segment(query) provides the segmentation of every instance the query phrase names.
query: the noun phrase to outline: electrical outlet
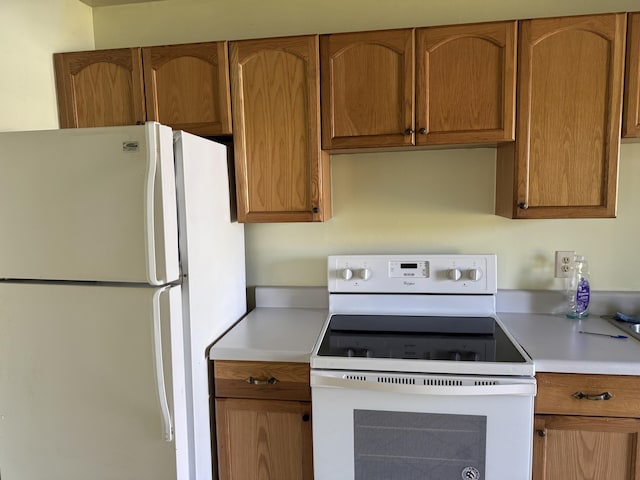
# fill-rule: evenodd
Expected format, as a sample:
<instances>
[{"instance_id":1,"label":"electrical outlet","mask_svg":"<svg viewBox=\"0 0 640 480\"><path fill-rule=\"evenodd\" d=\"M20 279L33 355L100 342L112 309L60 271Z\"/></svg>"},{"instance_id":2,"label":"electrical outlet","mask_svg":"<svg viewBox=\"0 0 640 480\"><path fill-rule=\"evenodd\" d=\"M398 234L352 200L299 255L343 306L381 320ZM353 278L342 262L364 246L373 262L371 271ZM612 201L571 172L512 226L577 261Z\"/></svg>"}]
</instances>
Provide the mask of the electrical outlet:
<instances>
[{"instance_id":1,"label":"electrical outlet","mask_svg":"<svg viewBox=\"0 0 640 480\"><path fill-rule=\"evenodd\" d=\"M565 278L570 276L572 264L573 264L575 253L575 251L555 251L555 278Z\"/></svg>"}]
</instances>

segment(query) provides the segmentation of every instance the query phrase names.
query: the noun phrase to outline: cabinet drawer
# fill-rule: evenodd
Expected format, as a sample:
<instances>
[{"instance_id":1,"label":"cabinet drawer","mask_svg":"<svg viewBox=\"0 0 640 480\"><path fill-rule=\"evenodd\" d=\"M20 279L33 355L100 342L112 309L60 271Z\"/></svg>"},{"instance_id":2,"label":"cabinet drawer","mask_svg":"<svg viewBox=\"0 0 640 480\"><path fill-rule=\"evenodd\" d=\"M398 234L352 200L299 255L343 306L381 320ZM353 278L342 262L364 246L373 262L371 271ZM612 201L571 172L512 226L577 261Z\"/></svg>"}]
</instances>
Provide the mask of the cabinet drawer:
<instances>
[{"instance_id":1,"label":"cabinet drawer","mask_svg":"<svg viewBox=\"0 0 640 480\"><path fill-rule=\"evenodd\" d=\"M538 391L535 401L535 412L542 414L584 415L592 416L631 417L640 418L640 377L633 376L570 374L536 373Z\"/></svg>"},{"instance_id":2,"label":"cabinet drawer","mask_svg":"<svg viewBox=\"0 0 640 480\"><path fill-rule=\"evenodd\" d=\"M310 401L311 397L310 382L310 369L309 364L303 363L281 362L224 361L214 361L215 397L253 398L260 399L295 400Z\"/></svg>"}]
</instances>

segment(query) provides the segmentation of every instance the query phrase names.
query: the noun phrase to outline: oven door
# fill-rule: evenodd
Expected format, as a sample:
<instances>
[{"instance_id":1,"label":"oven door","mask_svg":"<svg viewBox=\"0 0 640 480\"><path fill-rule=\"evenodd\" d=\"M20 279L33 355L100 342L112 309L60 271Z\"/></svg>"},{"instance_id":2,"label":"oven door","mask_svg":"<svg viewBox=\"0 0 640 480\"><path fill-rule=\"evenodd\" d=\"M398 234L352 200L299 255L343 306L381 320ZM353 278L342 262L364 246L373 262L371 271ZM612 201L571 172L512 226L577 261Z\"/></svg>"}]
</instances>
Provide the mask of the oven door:
<instances>
[{"instance_id":1,"label":"oven door","mask_svg":"<svg viewBox=\"0 0 640 480\"><path fill-rule=\"evenodd\" d=\"M311 370L313 414L314 473L316 480L414 480L502 479L527 480L531 478L533 421L533 404L536 388L535 379L531 377L493 377L405 374L347 371Z\"/></svg>"}]
</instances>

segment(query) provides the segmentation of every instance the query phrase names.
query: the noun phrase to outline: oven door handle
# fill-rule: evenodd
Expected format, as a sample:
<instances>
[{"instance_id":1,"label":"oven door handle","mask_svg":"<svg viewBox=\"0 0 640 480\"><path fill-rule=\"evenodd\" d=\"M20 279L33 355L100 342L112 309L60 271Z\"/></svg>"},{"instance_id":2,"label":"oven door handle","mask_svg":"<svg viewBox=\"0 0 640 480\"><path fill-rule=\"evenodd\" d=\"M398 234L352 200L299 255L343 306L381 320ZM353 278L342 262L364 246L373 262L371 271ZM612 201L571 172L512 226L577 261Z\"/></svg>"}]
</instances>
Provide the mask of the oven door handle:
<instances>
[{"instance_id":1,"label":"oven door handle","mask_svg":"<svg viewBox=\"0 0 640 480\"><path fill-rule=\"evenodd\" d=\"M330 376L315 375L312 373L310 379L311 387L346 388L351 389L395 393L401 393L421 395L464 396L502 396L506 395L531 396L536 395L536 386L535 381L525 381L521 383L503 384L481 384L468 386L452 385L426 385L383 383L372 381L348 379Z\"/></svg>"}]
</instances>

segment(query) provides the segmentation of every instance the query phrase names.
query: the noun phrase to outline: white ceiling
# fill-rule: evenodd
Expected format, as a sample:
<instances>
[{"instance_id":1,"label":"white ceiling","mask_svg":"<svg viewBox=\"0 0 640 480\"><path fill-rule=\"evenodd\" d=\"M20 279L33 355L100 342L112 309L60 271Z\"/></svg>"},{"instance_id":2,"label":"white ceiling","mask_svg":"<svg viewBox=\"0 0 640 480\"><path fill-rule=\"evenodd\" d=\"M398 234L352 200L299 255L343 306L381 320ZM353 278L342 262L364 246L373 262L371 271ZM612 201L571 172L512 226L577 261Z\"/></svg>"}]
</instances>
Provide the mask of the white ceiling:
<instances>
[{"instance_id":1,"label":"white ceiling","mask_svg":"<svg viewBox=\"0 0 640 480\"><path fill-rule=\"evenodd\" d=\"M142 3L156 1L162 1L160 0L79 0L82 2L92 7L96 7L107 6L128 4L137 3Z\"/></svg>"}]
</instances>

